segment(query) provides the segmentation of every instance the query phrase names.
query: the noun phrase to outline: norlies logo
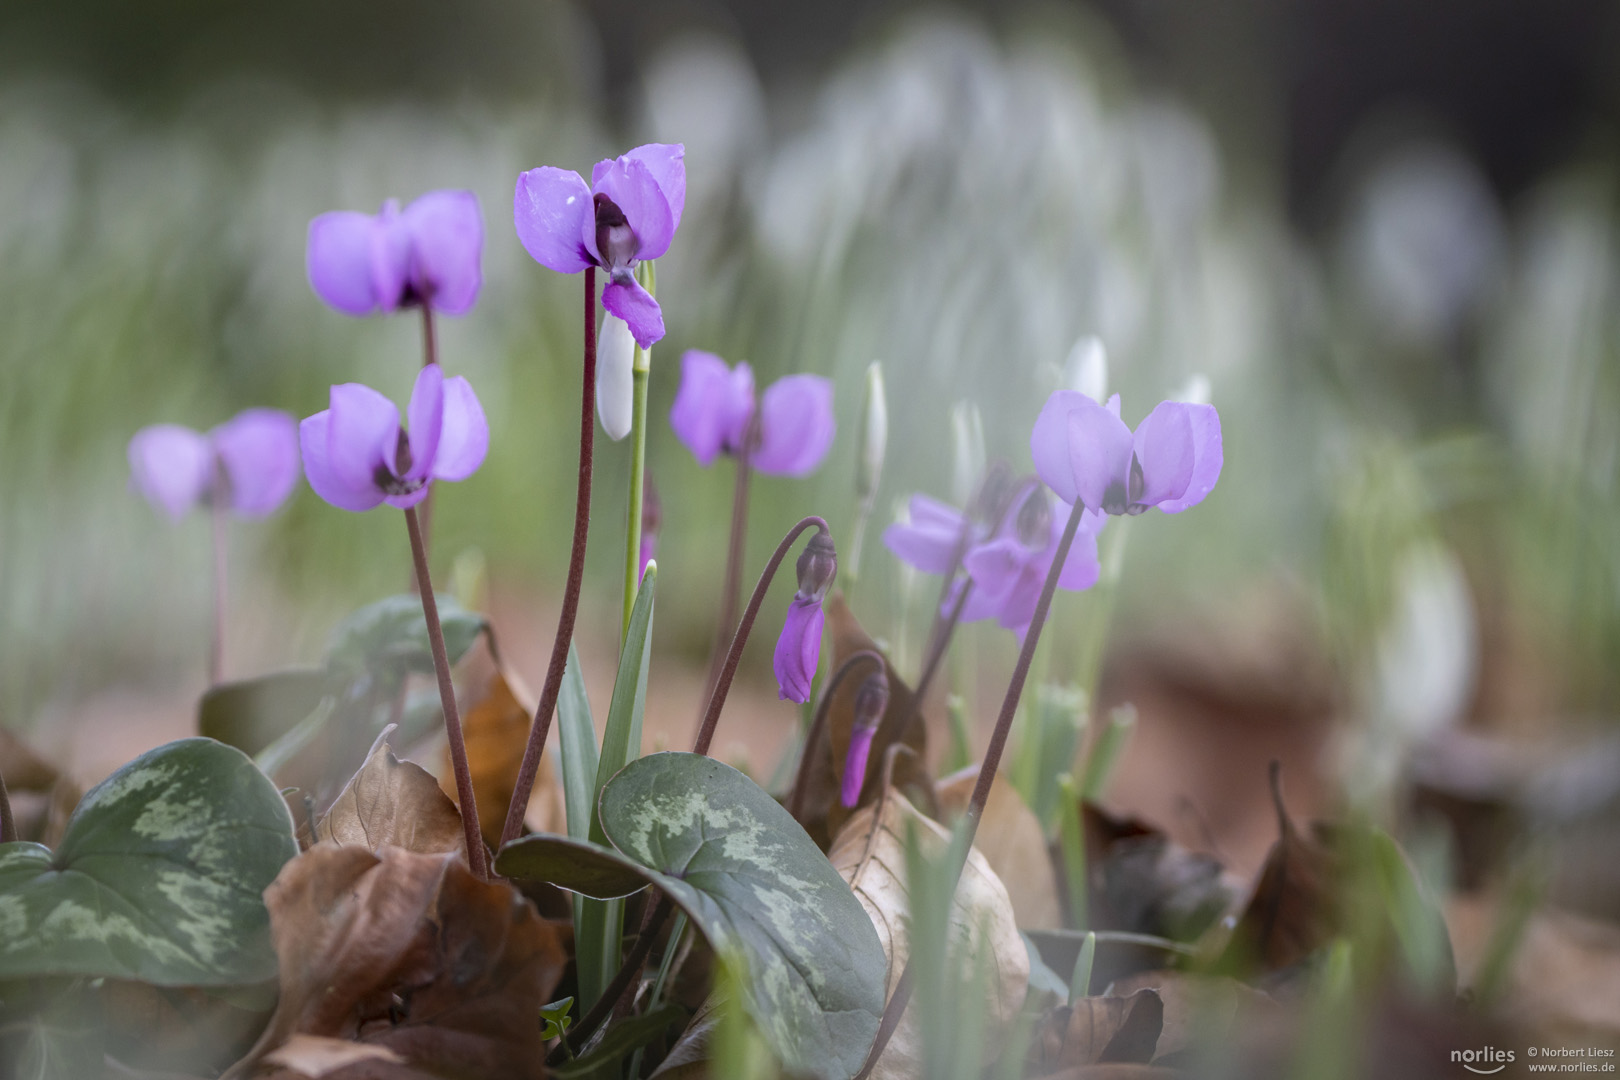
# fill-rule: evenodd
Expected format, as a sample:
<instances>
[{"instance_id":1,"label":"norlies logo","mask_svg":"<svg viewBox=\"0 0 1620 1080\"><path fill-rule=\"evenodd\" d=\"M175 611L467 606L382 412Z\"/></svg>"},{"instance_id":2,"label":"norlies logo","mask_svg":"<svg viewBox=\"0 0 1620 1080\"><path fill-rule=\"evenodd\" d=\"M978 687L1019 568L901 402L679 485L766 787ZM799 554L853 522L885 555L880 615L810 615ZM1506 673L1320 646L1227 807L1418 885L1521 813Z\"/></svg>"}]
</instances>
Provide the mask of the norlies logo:
<instances>
[{"instance_id":1,"label":"norlies logo","mask_svg":"<svg viewBox=\"0 0 1620 1080\"><path fill-rule=\"evenodd\" d=\"M1450 1053L1452 1062L1461 1064L1471 1072L1482 1075L1489 1075L1500 1072L1515 1059L1514 1051L1486 1047L1481 1049L1454 1050Z\"/></svg>"}]
</instances>

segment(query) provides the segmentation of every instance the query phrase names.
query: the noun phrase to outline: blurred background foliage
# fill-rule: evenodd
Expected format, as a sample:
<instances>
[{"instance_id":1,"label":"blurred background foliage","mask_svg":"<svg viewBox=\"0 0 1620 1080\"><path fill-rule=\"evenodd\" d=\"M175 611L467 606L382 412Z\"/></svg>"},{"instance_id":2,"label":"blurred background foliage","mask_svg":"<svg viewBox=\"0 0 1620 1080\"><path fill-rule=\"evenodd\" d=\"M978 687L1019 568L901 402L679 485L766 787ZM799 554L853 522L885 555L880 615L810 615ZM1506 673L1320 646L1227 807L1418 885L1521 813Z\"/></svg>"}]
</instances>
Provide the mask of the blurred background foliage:
<instances>
[{"instance_id":1,"label":"blurred background foliage","mask_svg":"<svg viewBox=\"0 0 1620 1080\"><path fill-rule=\"evenodd\" d=\"M304 225L315 214L451 186L475 190L486 214L485 289L471 316L441 322L441 357L478 388L495 434L487 467L437 496L435 563L481 548L497 588L544 598L560 586L571 523L580 281L543 271L517 245L508 214L515 175L540 163L577 169L649 139L687 144L688 214L657 279L671 332L655 350L648 463L663 500L658 649L698 665L711 639L731 470L700 470L667 429L681 350L695 346L753 363L761 383L798 370L834 377L842 436L814 478L757 483L749 566L804 512L850 526L861 371L880 358L890 392L891 442L875 529L911 490L950 495L949 411L961 399L978 402L990 453L1028 468L1027 430L1079 335L1103 337L1129 422L1197 376L1207 377L1226 432L1226 469L1216 494L1192 517L1135 529L1119 601L1125 628L1231 620L1281 594L1320 639L1362 725L1355 773L1376 790L1399 748L1471 716L1508 731L1611 725L1620 700L1620 262L1614 129L1620 98L1611 63L1620 28L1613 6L1593 2L1245 0L1231 4L794 5L517 2L233 5L17 1L0 13L0 719L36 727L104 688L200 682L209 618L206 523L168 524L126 490L125 441L157 420L208 427L253 404L316 412L332 381L366 381L403 400L419 360L415 318L347 319L321 306L303 279ZM313 656L338 615L403 585L409 557L395 517L335 512L304 489L274 520L235 527L234 673ZM600 439L586 623L616 624L627 452ZM885 550L869 541L856 609L873 630L916 657L932 585L906 590Z\"/></svg>"}]
</instances>

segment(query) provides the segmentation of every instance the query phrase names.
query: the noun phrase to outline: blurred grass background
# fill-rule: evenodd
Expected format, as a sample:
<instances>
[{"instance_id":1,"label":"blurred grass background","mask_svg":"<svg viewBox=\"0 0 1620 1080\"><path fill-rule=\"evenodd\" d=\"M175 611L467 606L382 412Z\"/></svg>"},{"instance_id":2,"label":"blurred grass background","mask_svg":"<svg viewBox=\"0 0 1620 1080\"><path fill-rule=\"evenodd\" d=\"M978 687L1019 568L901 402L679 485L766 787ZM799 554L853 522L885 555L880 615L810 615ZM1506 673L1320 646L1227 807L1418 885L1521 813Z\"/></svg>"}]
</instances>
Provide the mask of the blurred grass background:
<instances>
[{"instance_id":1,"label":"blurred grass background","mask_svg":"<svg viewBox=\"0 0 1620 1080\"><path fill-rule=\"evenodd\" d=\"M581 285L530 262L509 225L513 179L539 163L579 169L646 140L685 142L690 181L687 215L657 278L670 334L655 350L648 466L663 498L658 649L700 665L710 640L730 496L730 467L699 470L665 422L685 347L752 362L761 383L797 370L833 376L842 434L814 478L757 482L747 580L791 521L817 511L848 531L861 371L882 359L891 396L889 461L855 607L876 634L922 633L929 583L907 596L876 534L909 491L949 495L948 412L961 399L979 403L991 453L1028 468L1027 431L1078 335L1102 336L1129 422L1200 374L1222 414L1228 460L1219 489L1194 515L1135 528L1120 601L1124 627L1174 627L1197 617L1240 622L1254 596L1281 589L1306 615L1377 745L1414 739L1473 715L1508 730L1611 727L1620 699L1620 297L1612 55L1620 21L1593 2L1365 5L1255 0L1212 8L1132 2L961 7L542 4L121 4L8 4L0 32L0 719L27 729L110 687L200 683L209 609L205 521L169 525L127 490L123 446L139 426L169 420L206 428L253 404L314 413L331 382L361 380L404 400L420 356L413 316L351 320L322 307L303 279L304 226L313 215L449 186L474 189L486 214L485 288L471 316L440 322L444 366L471 379L490 415L493 453L474 480L441 488L435 520L438 573L471 546L486 553L496 585L543 597L560 587L571 524ZM233 671L239 675L314 655L338 615L403 585L409 556L395 516L343 514L303 490L273 520L234 527ZM599 438L586 622L610 626L618 613L626 450Z\"/></svg>"}]
</instances>

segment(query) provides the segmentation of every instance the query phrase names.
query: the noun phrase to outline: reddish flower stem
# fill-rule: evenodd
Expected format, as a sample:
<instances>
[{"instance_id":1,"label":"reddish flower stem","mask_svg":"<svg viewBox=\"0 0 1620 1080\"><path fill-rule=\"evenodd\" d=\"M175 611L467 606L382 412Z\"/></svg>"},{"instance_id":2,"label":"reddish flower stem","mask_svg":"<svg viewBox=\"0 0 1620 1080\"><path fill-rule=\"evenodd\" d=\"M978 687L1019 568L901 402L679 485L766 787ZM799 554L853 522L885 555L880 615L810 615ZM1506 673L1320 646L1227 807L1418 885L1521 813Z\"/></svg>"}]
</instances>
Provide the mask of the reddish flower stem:
<instances>
[{"instance_id":1,"label":"reddish flower stem","mask_svg":"<svg viewBox=\"0 0 1620 1080\"><path fill-rule=\"evenodd\" d=\"M966 810L966 843L961 847L962 854L951 876L953 893L960 876L991 790L1043 627L1047 620L1058 580L1079 527L1084 509L1084 504L1077 500L1072 508L1054 558L1045 580L1032 621L1020 652ZM875 1041L856 1080L867 1080L898 1025L911 995L912 969L909 961L885 1009Z\"/></svg>"},{"instance_id":2,"label":"reddish flower stem","mask_svg":"<svg viewBox=\"0 0 1620 1080\"><path fill-rule=\"evenodd\" d=\"M827 724L832 700L844 678L862 663L875 663L879 672L886 672L887 666L882 654L874 650L860 650L850 655L837 669L825 688L806 736L795 778L785 806L796 821L800 819L812 765L812 755Z\"/></svg>"},{"instance_id":3,"label":"reddish flower stem","mask_svg":"<svg viewBox=\"0 0 1620 1080\"><path fill-rule=\"evenodd\" d=\"M813 526L826 535L831 533L825 520L817 516L807 516L790 529L771 556L764 569L733 636L714 687L711 691L703 718L693 746L693 753L707 755L720 714L741 657L741 653L768 588L786 554L801 533Z\"/></svg>"},{"instance_id":4,"label":"reddish flower stem","mask_svg":"<svg viewBox=\"0 0 1620 1080\"><path fill-rule=\"evenodd\" d=\"M0 775L0 843L9 843L17 840L18 836L7 789L5 784L3 775Z\"/></svg>"},{"instance_id":5,"label":"reddish flower stem","mask_svg":"<svg viewBox=\"0 0 1620 1080\"><path fill-rule=\"evenodd\" d=\"M438 352L434 317L431 305L424 301L420 306L422 314L423 367L438 363ZM434 493L433 487L429 485L427 496L417 505L425 544L431 552ZM420 592L420 585L413 580L413 586Z\"/></svg>"},{"instance_id":6,"label":"reddish flower stem","mask_svg":"<svg viewBox=\"0 0 1620 1080\"><path fill-rule=\"evenodd\" d=\"M570 643L573 637L583 576L589 524L594 434L594 391L597 364L595 267L585 268L584 307L584 348L580 428L580 447L574 529L568 574L549 665L501 836L501 847L518 838L560 691Z\"/></svg>"},{"instance_id":7,"label":"reddish flower stem","mask_svg":"<svg viewBox=\"0 0 1620 1080\"><path fill-rule=\"evenodd\" d=\"M459 807L464 826L469 866L479 879L488 879L488 865L479 823L475 796L468 765L459 713L435 597L432 588L426 549L418 516L414 507L404 509L417 578L422 587L420 593L438 684L457 791Z\"/></svg>"},{"instance_id":8,"label":"reddish flower stem","mask_svg":"<svg viewBox=\"0 0 1620 1080\"><path fill-rule=\"evenodd\" d=\"M742 449L737 456L727 556L716 628L705 685L705 702L712 694L719 678L727 643L726 632L734 623L740 593L746 536L751 473L749 448L757 428L757 420L751 421L744 436Z\"/></svg>"}]
</instances>

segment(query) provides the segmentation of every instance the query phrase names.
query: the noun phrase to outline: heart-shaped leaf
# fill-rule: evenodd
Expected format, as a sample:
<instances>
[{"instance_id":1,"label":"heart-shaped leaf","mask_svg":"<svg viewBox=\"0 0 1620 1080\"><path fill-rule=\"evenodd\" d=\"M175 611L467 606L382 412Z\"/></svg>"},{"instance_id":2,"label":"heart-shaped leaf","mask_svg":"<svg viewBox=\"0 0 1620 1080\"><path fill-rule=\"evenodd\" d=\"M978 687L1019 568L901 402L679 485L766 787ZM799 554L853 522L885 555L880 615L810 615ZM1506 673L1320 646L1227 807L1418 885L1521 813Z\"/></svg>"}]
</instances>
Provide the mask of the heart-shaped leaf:
<instances>
[{"instance_id":1,"label":"heart-shaped leaf","mask_svg":"<svg viewBox=\"0 0 1620 1080\"><path fill-rule=\"evenodd\" d=\"M554 884L573 889L585 883L559 871L571 866L598 883L608 878L604 865L615 861L668 894L688 915L717 951L733 950L746 961L747 977L741 991L742 1004L791 1074L845 1080L859 1070L884 1006L885 962L882 946L861 904L802 828L765 792L739 771L705 756L663 752L629 763L604 786L599 801L599 824L621 855L598 848L595 857L579 855L589 846L558 836L530 836L507 846L497 861L498 872L520 880L532 878L531 868L546 867Z\"/></svg>"},{"instance_id":2,"label":"heart-shaped leaf","mask_svg":"<svg viewBox=\"0 0 1620 1080\"><path fill-rule=\"evenodd\" d=\"M296 850L288 809L277 790L241 751L206 738L172 742L137 758L88 793L70 819L57 852L29 842L0 845L0 978L58 975L108 976L165 985L232 985L272 978L276 970L261 893Z\"/></svg>"},{"instance_id":3,"label":"heart-shaped leaf","mask_svg":"<svg viewBox=\"0 0 1620 1080\"><path fill-rule=\"evenodd\" d=\"M406 671L427 674L435 671L419 595L409 593L388 597L355 611L334 629L327 648L326 662L334 671L356 674L370 670L402 675ZM436 597L446 650L451 663L457 662L487 626L484 616L466 611L450 596Z\"/></svg>"},{"instance_id":4,"label":"heart-shaped leaf","mask_svg":"<svg viewBox=\"0 0 1620 1080\"><path fill-rule=\"evenodd\" d=\"M240 681L217 684L204 693L198 704L198 730L202 735L236 747L251 755L257 755L312 713L325 697L339 690L339 681L324 668L298 667Z\"/></svg>"}]
</instances>

